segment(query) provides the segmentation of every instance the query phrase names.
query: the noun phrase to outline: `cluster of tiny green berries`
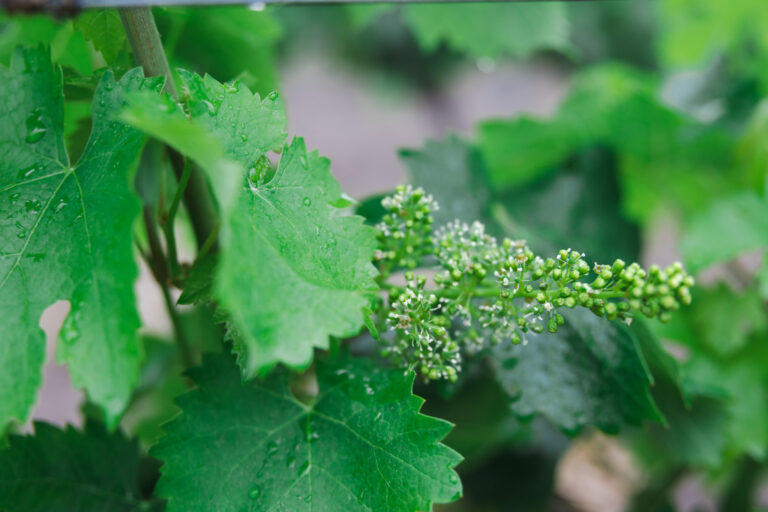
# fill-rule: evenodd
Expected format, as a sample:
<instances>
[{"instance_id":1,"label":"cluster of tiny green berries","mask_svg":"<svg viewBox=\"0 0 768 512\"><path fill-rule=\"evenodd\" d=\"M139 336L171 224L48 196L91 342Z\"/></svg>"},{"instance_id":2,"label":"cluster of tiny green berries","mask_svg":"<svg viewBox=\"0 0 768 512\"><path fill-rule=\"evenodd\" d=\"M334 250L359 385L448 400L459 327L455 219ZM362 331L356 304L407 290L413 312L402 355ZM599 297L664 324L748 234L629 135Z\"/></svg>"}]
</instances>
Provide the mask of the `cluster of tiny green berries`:
<instances>
[{"instance_id":1,"label":"cluster of tiny green berries","mask_svg":"<svg viewBox=\"0 0 768 512\"><path fill-rule=\"evenodd\" d=\"M390 297L390 310L387 316L387 324L394 331L395 336L391 343L382 350L382 355L392 359L395 363L404 364L416 369L427 379L446 379L456 381L461 361L458 344L450 338L448 329L451 323L449 316L434 313L439 309L438 299L436 295L425 290L426 278L408 273L406 277L406 287L399 293Z\"/></svg>"},{"instance_id":2,"label":"cluster of tiny green berries","mask_svg":"<svg viewBox=\"0 0 768 512\"><path fill-rule=\"evenodd\" d=\"M379 247L374 256L374 260L379 267L380 272L384 275L397 268L415 268L420 265L424 256L432 252L432 242L431 235L433 220L431 213L437 210L438 206L431 196L424 193L423 189L419 188L414 189L410 186L398 186L394 195L382 199L382 205L387 212L376 227Z\"/></svg>"},{"instance_id":3,"label":"cluster of tiny green berries","mask_svg":"<svg viewBox=\"0 0 768 512\"><path fill-rule=\"evenodd\" d=\"M387 321L391 336L385 338L384 354L417 369L428 379L446 378L455 381L463 352L471 353L483 348L487 342L493 345L506 341L527 344L529 335L545 332L556 333L566 321L560 310L584 307L599 316L628 323L638 314L666 322L680 306L691 303L690 287L695 283L678 262L661 270L656 264L645 271L637 263L627 264L619 258L609 265L589 265L583 253L569 249L560 250L556 256L544 259L534 254L524 241L505 239L501 242L485 232L483 224L454 221L433 232L431 212L436 206L435 202L420 189L405 187L383 202L390 214L377 228L381 247L376 259L384 278L395 267L413 268L421 263L425 255L432 254L440 270L433 277L435 288L426 290L427 277L408 274L405 287L383 284L390 292Z\"/></svg>"}]
</instances>

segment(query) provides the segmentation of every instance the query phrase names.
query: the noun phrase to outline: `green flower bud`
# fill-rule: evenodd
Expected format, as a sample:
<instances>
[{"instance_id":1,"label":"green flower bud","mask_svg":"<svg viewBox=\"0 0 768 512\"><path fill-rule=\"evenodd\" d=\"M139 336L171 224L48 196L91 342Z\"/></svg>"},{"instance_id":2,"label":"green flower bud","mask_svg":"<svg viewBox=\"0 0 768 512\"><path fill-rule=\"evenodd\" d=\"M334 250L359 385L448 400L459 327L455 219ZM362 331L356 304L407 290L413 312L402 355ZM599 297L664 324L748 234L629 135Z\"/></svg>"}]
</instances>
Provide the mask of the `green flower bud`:
<instances>
[{"instance_id":1,"label":"green flower bud","mask_svg":"<svg viewBox=\"0 0 768 512\"><path fill-rule=\"evenodd\" d=\"M547 323L547 328L550 333L556 333L558 330L558 325L557 321L553 318L550 318Z\"/></svg>"}]
</instances>

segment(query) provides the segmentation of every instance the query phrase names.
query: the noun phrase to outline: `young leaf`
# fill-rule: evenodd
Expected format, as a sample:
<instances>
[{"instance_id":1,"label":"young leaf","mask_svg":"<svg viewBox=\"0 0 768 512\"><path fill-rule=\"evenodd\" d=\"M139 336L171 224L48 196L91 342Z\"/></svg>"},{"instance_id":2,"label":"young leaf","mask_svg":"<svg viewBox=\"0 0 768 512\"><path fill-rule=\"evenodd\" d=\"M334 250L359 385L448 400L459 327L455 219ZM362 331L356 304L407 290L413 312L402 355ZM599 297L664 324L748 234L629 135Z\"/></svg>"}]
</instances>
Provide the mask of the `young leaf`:
<instances>
[{"instance_id":1,"label":"young leaf","mask_svg":"<svg viewBox=\"0 0 768 512\"><path fill-rule=\"evenodd\" d=\"M209 77L203 78L181 71L192 123L183 119L180 109L169 111L168 106L137 103L124 116L130 122L169 143L198 161L206 168L222 204L222 240L214 294L234 321L234 342L245 376L251 377L281 362L296 367L306 367L311 360L313 347L328 347L328 336L345 337L355 333L363 323L362 309L366 304L364 293L375 288L375 270L371 263L375 245L373 230L363 225L360 217L339 217L335 205L343 196L329 169L329 161L315 152L307 153L302 139L296 139L284 148L280 163L274 174L264 152L279 147L283 140L285 119L276 94L262 101L241 85L224 86ZM249 169L248 176L230 167L223 173L222 159L239 164L242 169ZM199 147L218 142L221 150L201 153ZM237 183L233 193L221 183L233 180Z\"/></svg>"},{"instance_id":2,"label":"young leaf","mask_svg":"<svg viewBox=\"0 0 768 512\"><path fill-rule=\"evenodd\" d=\"M698 214L693 220L681 243L681 247L687 264L692 271L696 271L716 263L729 260L746 251L768 247L768 200L752 192L745 192L739 195L728 197L714 203L706 210Z\"/></svg>"},{"instance_id":3,"label":"young leaf","mask_svg":"<svg viewBox=\"0 0 768 512\"><path fill-rule=\"evenodd\" d=\"M634 339L626 330L597 317L587 311L570 311L566 323L557 334L541 333L525 346L502 343L495 349L494 360L498 379L511 398L511 409L520 416L530 416L537 413L544 415L565 431L574 433L584 426L593 425L609 432L617 432L624 423L639 424L645 420L658 421L663 419L650 394L650 379Z\"/></svg>"},{"instance_id":4,"label":"young leaf","mask_svg":"<svg viewBox=\"0 0 768 512\"><path fill-rule=\"evenodd\" d=\"M125 41L125 34L120 17L116 9L90 9L83 12L78 16L74 23L75 28L81 32L86 40L91 42L94 48L101 53L107 64L111 63L115 60Z\"/></svg>"},{"instance_id":5,"label":"young leaf","mask_svg":"<svg viewBox=\"0 0 768 512\"><path fill-rule=\"evenodd\" d=\"M189 372L199 387L176 400L184 413L166 426L167 434L152 451L165 463L156 493L168 499L167 512L188 511L252 510L348 512L378 510L397 512L430 510L431 504L452 501L460 496L462 486L452 468L461 460L459 454L439 443L451 428L449 423L417 413L423 400L411 394L414 375L400 370L382 370L368 360L344 358L335 362L317 361L318 396L310 406L295 399L290 390L290 374L282 370L274 371L266 380L243 383L239 372L229 355L208 356L203 366Z\"/></svg>"},{"instance_id":6,"label":"young leaf","mask_svg":"<svg viewBox=\"0 0 768 512\"><path fill-rule=\"evenodd\" d=\"M0 146L4 152L0 170L0 200L8 207L0 231L4 244L0 262L0 316L4 319L2 340L0 344L0 424L11 418L25 420L40 383L45 339L38 325L42 311L60 298L71 301L71 311L64 324L58 349L58 359L68 364L74 386L85 388L91 400L103 408L109 424L113 426L128 400L137 378L142 353L137 334L139 319L135 309L133 287L137 272L132 251L132 223L140 207L128 181L145 140L140 133L112 119L109 113L120 107L127 92L143 88L156 89L162 85L159 79L143 79L140 69L130 71L117 83L111 71L104 74L94 98L93 131L83 156L75 167L70 165L63 143L61 72L51 65L48 53L41 50L18 50L9 69L0 68L0 79L4 84L5 100L0 107Z\"/></svg>"},{"instance_id":7,"label":"young leaf","mask_svg":"<svg viewBox=\"0 0 768 512\"><path fill-rule=\"evenodd\" d=\"M36 422L34 436L10 436L10 447L0 451L0 508L5 512L145 512L162 510L162 501L148 498L140 485L140 468L141 460L137 441L127 439L120 431L110 434L100 425L92 422L87 424L83 433L71 427L61 430L49 424Z\"/></svg>"},{"instance_id":8,"label":"young leaf","mask_svg":"<svg viewBox=\"0 0 768 512\"><path fill-rule=\"evenodd\" d=\"M510 3L467 3L447 6L425 4L404 6L403 14L421 46L427 50L434 50L444 41L453 49L466 52L477 57L498 57L506 53L517 57L526 57L537 50L550 49L569 51L571 47L569 40L569 27L565 6L556 3L538 4Z\"/></svg>"}]
</instances>

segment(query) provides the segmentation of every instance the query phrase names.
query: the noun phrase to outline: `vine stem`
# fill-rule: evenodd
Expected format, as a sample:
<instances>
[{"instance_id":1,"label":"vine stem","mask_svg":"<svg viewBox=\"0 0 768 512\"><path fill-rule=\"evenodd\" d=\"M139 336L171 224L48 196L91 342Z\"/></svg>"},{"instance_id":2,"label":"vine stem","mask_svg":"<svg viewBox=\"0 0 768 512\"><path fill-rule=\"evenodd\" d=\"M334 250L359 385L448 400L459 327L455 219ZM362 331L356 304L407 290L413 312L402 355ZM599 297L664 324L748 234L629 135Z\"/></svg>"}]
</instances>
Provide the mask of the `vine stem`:
<instances>
[{"instance_id":1,"label":"vine stem","mask_svg":"<svg viewBox=\"0 0 768 512\"><path fill-rule=\"evenodd\" d=\"M169 291L169 270L173 278L179 269L173 228L176 214L182 194L199 247L203 246L217 225L216 211L211 193L200 171L193 164L186 165L183 156L166 146L171 163L178 182L178 188L170 209L164 218L162 224L168 245L169 254L173 260L169 263L164 254L156 229L158 221L149 208L145 208L144 219L150 247L150 255L154 277L160 286L166 306L176 334L176 340L184 365L190 368L194 363L192 349ZM177 99L178 95L154 18L149 7L119 8L118 10L136 61L143 68L145 76L165 76L164 90Z\"/></svg>"},{"instance_id":2,"label":"vine stem","mask_svg":"<svg viewBox=\"0 0 768 512\"><path fill-rule=\"evenodd\" d=\"M154 19L149 7L118 8L118 10L136 61L143 69L146 76L162 76L166 78L165 89L171 96L178 99L178 95ZM217 224L217 213L214 200L204 177L196 166L192 166L187 184L183 189L184 203L190 218L198 247L203 245ZM168 152L175 175L181 186L184 177L185 165L184 158L174 150L168 147ZM167 220L171 225L174 220L170 215Z\"/></svg>"},{"instance_id":3,"label":"vine stem","mask_svg":"<svg viewBox=\"0 0 768 512\"><path fill-rule=\"evenodd\" d=\"M434 289L426 290L439 298L457 298L468 293L471 297L486 298L490 298L499 297L502 290L499 286L491 285L475 287L469 290L457 287L457 288ZM592 298L606 299L619 298L626 298L626 293L621 291L615 291L613 292L601 292L593 294ZM405 291L405 287L383 282L380 287L390 293L395 293L399 294ZM534 299L539 294L538 290L530 293L519 291L508 298L523 298ZM553 300L561 295L556 291L543 291L549 300Z\"/></svg>"}]
</instances>

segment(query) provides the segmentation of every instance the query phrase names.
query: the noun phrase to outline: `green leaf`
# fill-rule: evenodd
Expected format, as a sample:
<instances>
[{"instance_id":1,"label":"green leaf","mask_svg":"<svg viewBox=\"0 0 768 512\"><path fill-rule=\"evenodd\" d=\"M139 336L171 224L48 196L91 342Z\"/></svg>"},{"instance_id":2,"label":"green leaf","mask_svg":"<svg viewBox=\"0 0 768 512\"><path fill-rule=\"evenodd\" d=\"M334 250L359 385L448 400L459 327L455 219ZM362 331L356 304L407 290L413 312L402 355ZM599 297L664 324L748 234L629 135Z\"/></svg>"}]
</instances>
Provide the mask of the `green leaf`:
<instances>
[{"instance_id":1,"label":"green leaf","mask_svg":"<svg viewBox=\"0 0 768 512\"><path fill-rule=\"evenodd\" d=\"M504 54L520 57L526 57L538 50L550 50L570 51L569 26L565 6L557 3L527 4L523 3L469 3L450 5L405 5L403 11L403 16L412 29L416 38L425 50L432 51L445 41L454 50L466 52L477 57L497 57Z\"/></svg>"},{"instance_id":2,"label":"green leaf","mask_svg":"<svg viewBox=\"0 0 768 512\"><path fill-rule=\"evenodd\" d=\"M284 138L284 113L275 93L262 101L241 85L225 86L208 77L204 79L190 73L180 71L188 99L191 123L184 118L180 110L167 104L153 105L144 98L125 113L124 118L197 160L207 169L223 208L222 244L214 294L233 321L232 335L245 376L250 377L266 371L280 361L294 367L308 367L315 347L328 348L328 336L346 337L356 333L363 324L362 308L366 305L365 293L376 288L374 280L375 270L371 262L375 246L373 230L363 225L361 217L340 217L335 206L343 197L339 186L329 171L330 162L315 152L307 153L302 139L296 139L284 148L278 169L265 183L256 176L262 171L273 172L264 152L279 147ZM224 170L227 163L235 162L243 169L250 169L248 177L230 165Z\"/></svg>"},{"instance_id":3,"label":"green leaf","mask_svg":"<svg viewBox=\"0 0 768 512\"><path fill-rule=\"evenodd\" d=\"M719 127L702 124L667 106L658 97L658 83L654 77L621 65L606 65L584 71L576 76L570 93L551 120L540 120L525 118L487 121L479 125L479 146L486 163L490 181L495 188L510 189L529 183L550 173L572 155L587 147L604 146L615 152L623 195L622 210L631 219L648 220L659 207L665 207L688 214L704 207L711 201L754 181L754 171L747 166L736 166L733 136Z\"/></svg>"},{"instance_id":4,"label":"green leaf","mask_svg":"<svg viewBox=\"0 0 768 512\"><path fill-rule=\"evenodd\" d=\"M461 460L459 454L439 443L451 428L449 423L417 413L423 401L411 393L414 374L400 370L382 370L368 360L343 358L339 361L317 361L318 396L312 405L297 401L290 392L290 373L278 369L263 381L253 380L243 384L238 370L228 355L207 356L203 366L189 372L199 387L176 400L184 413L165 427L167 434L151 452L165 462L156 493L168 499L167 512L185 511L258 510L346 512L380 510L392 512L430 510L432 503L445 503L460 497L461 485L452 468Z\"/></svg>"},{"instance_id":5,"label":"green leaf","mask_svg":"<svg viewBox=\"0 0 768 512\"><path fill-rule=\"evenodd\" d=\"M760 0L742 0L732 6L717 0L704 0L692 2L687 0L667 0L661 4L661 19L663 30L659 31L660 37L659 46L661 58L666 65L680 69L689 69L694 66L701 65L723 53L729 56L738 66L758 68L765 63L765 58L768 51L768 37L765 32L768 27L768 16L765 10L765 4Z\"/></svg>"},{"instance_id":6,"label":"green leaf","mask_svg":"<svg viewBox=\"0 0 768 512\"><path fill-rule=\"evenodd\" d=\"M173 67L180 67L201 73L208 73L224 81L238 79L252 90L264 95L276 89L278 84L277 66L275 60L276 47L282 36L282 28L272 15L271 9L261 12L252 11L246 6L219 6L204 9L192 8L178 8L163 10L156 10L155 15L165 46ZM207 34L203 45L199 34Z\"/></svg>"},{"instance_id":7,"label":"green leaf","mask_svg":"<svg viewBox=\"0 0 768 512\"><path fill-rule=\"evenodd\" d=\"M307 153L302 139L295 139L284 151L276 175L266 184L251 188L244 188L229 220L229 239L222 251L216 293L239 329L239 344L246 349L238 355L247 376L262 372L279 362L296 367L306 367L312 359L312 347L328 348L328 336L345 337L355 334L363 323L362 308L368 304L364 293L375 289L375 270L371 264L375 243L372 230L362 224L361 217L337 217L330 203L339 198L340 191L329 170L329 161L315 152ZM250 288L241 286L244 279L253 284Z\"/></svg>"},{"instance_id":8,"label":"green leaf","mask_svg":"<svg viewBox=\"0 0 768 512\"><path fill-rule=\"evenodd\" d=\"M485 162L488 167L491 181L496 188L504 189L530 183L534 179L551 171L577 148L579 140L570 129L557 123L525 117L521 117L513 120L492 120L481 122L478 126L478 144Z\"/></svg>"},{"instance_id":9,"label":"green leaf","mask_svg":"<svg viewBox=\"0 0 768 512\"><path fill-rule=\"evenodd\" d=\"M694 346L705 347L723 356L733 354L746 346L751 335L768 328L768 319L765 314L764 305L754 289L750 289L740 293L735 293L726 286L722 284L712 289L699 288L694 290L693 306L688 313L689 317L689 324L693 330Z\"/></svg>"},{"instance_id":10,"label":"green leaf","mask_svg":"<svg viewBox=\"0 0 768 512\"><path fill-rule=\"evenodd\" d=\"M410 181L413 185L421 187L439 203L440 207L433 215L437 227L457 219L467 222L482 219L487 208L489 192L484 179L484 171L477 155L466 142L455 136L450 136L442 141L427 141L423 150L404 149L400 151L400 158L408 170Z\"/></svg>"},{"instance_id":11,"label":"green leaf","mask_svg":"<svg viewBox=\"0 0 768 512\"><path fill-rule=\"evenodd\" d=\"M604 263L613 261L617 258L633 261L638 259L640 240L638 227L624 217L621 211L623 196L618 179L618 164L612 153L597 146L575 154L560 167L558 171L504 194L497 194L497 204L493 210L494 219L506 235L525 240L536 250L546 254L555 254L558 249L571 247L585 252L589 261Z\"/></svg>"},{"instance_id":12,"label":"green leaf","mask_svg":"<svg viewBox=\"0 0 768 512\"><path fill-rule=\"evenodd\" d=\"M178 304L198 304L211 302L213 299L213 288L215 271L217 266L218 259L215 253L210 253L197 258L194 263L184 283L184 287L181 295L178 300Z\"/></svg>"},{"instance_id":13,"label":"green leaf","mask_svg":"<svg viewBox=\"0 0 768 512\"><path fill-rule=\"evenodd\" d=\"M593 425L607 432L617 432L624 423L641 424L644 420L659 421L663 419L650 394L651 381L633 336L625 329L595 316L589 312L572 311L567 314L566 323L557 334L544 333L531 336L528 343L523 345L502 344L494 349L494 364L498 380L511 399L510 406L515 413L525 418L540 413L567 432L575 433L585 426Z\"/></svg>"},{"instance_id":14,"label":"green leaf","mask_svg":"<svg viewBox=\"0 0 768 512\"><path fill-rule=\"evenodd\" d=\"M110 71L104 74L94 98L92 135L81 160L72 168L64 149L63 128L63 103L60 71L52 66L46 51L21 50L14 55L10 70L0 68L6 101L0 107L0 116L5 120L0 129L0 146L3 156L0 166L0 199L7 209L0 231L4 243L0 266L0 314L4 319L0 358L0 423L12 418L24 420L39 388L44 351L44 335L37 325L44 309L59 299L69 300L72 309L63 326L56 357L68 365L73 385L85 388L91 400L103 408L109 425L113 426L128 401L137 378L142 351L137 334L139 319L135 309L133 287L137 272L132 250L132 225L140 205L129 184L145 137L111 118L111 113L121 106L128 91L144 88L157 90L161 85L161 79L143 79L140 69L131 70L117 83Z\"/></svg>"},{"instance_id":15,"label":"green leaf","mask_svg":"<svg viewBox=\"0 0 768 512\"><path fill-rule=\"evenodd\" d=\"M727 430L729 451L739 455L745 452L759 460L764 460L768 446L768 393L766 393L765 362L765 351L751 350L743 356L731 361L720 360L698 354L694 355L686 366L686 374L689 378L715 386L719 386L728 393L728 398L724 403L728 416Z\"/></svg>"},{"instance_id":16,"label":"green leaf","mask_svg":"<svg viewBox=\"0 0 768 512\"><path fill-rule=\"evenodd\" d=\"M120 17L116 9L90 9L81 13L76 19L74 23L75 28L81 32L86 40L92 43L95 49L101 53L108 65L115 60L125 41L125 34Z\"/></svg>"},{"instance_id":17,"label":"green leaf","mask_svg":"<svg viewBox=\"0 0 768 512\"><path fill-rule=\"evenodd\" d=\"M652 425L642 435L635 438L636 452L651 465L664 461L668 464L698 467L717 467L721 460L728 441L728 413L721 397L687 391L691 403L685 402L677 389L665 381L660 381L654 392L654 397L667 421L667 426Z\"/></svg>"},{"instance_id":18,"label":"green leaf","mask_svg":"<svg viewBox=\"0 0 768 512\"><path fill-rule=\"evenodd\" d=\"M10 436L10 447L0 452L0 509L6 512L120 512L161 511L163 507L159 500L150 498L140 485L140 472L141 460L137 441L128 440L120 431L110 434L101 426L93 422L87 424L83 433L71 427L61 430L49 424L35 422L35 436Z\"/></svg>"},{"instance_id":19,"label":"green leaf","mask_svg":"<svg viewBox=\"0 0 768 512\"><path fill-rule=\"evenodd\" d=\"M88 46L81 33L74 30L71 22L56 20L49 15L17 16L8 16L4 13L0 13L0 62L8 65L17 47L22 46L34 47L42 44L50 47L53 62L72 69L82 76L90 76L93 72L93 67Z\"/></svg>"},{"instance_id":20,"label":"green leaf","mask_svg":"<svg viewBox=\"0 0 768 512\"><path fill-rule=\"evenodd\" d=\"M728 197L714 203L710 207L693 218L681 242L681 246L688 268L694 272L713 264L729 260L746 251L768 247L768 200L751 192L744 192L737 195Z\"/></svg>"}]
</instances>

